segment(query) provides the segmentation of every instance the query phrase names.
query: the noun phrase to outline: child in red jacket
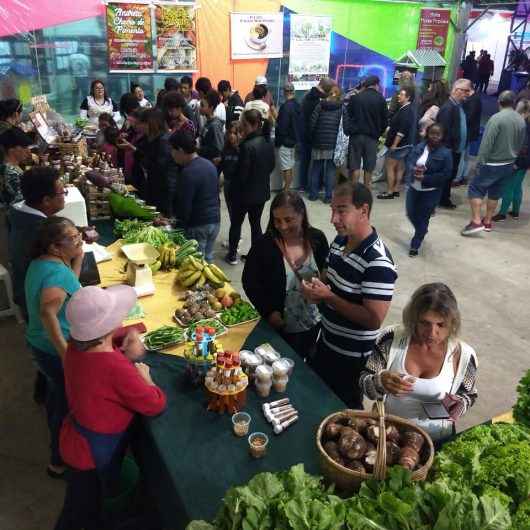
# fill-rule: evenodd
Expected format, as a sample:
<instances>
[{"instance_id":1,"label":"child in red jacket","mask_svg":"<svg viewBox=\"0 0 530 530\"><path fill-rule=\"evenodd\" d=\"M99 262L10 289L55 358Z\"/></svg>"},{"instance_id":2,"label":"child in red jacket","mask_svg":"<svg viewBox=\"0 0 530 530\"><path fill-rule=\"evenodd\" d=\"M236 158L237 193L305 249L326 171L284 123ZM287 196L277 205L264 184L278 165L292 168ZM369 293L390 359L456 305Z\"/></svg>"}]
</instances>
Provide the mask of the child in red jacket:
<instances>
[{"instance_id":1,"label":"child in red jacket","mask_svg":"<svg viewBox=\"0 0 530 530\"><path fill-rule=\"evenodd\" d=\"M164 394L151 379L148 365L134 362L145 352L137 334L125 336L121 350L113 347L113 335L136 302L136 294L133 288L121 284L104 290L98 287L85 287L76 292L67 305L66 315L71 327L71 339L64 360L65 387L70 412L63 424L60 436L60 449L63 460L69 466L68 483L64 506L54 530L103 529L102 498L110 493L119 476L122 461L127 444L127 430L137 412L151 417L159 414L165 409L166 399Z\"/></svg>"}]
</instances>

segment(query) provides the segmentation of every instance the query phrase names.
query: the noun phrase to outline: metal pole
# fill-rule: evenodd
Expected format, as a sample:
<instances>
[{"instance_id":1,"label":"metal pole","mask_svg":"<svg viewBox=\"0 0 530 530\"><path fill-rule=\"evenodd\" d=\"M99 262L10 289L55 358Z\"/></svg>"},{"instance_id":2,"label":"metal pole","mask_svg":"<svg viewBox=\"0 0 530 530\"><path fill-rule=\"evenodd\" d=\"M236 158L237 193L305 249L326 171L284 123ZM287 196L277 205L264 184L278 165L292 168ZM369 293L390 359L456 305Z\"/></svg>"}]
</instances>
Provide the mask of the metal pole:
<instances>
[{"instance_id":1,"label":"metal pole","mask_svg":"<svg viewBox=\"0 0 530 530\"><path fill-rule=\"evenodd\" d=\"M468 24L472 3L463 1L457 9L457 21L455 27L455 40L453 48L452 61L451 67L448 76L448 80L450 84L456 79L456 74L461 62L461 57L465 46L466 38L466 31Z\"/></svg>"}]
</instances>

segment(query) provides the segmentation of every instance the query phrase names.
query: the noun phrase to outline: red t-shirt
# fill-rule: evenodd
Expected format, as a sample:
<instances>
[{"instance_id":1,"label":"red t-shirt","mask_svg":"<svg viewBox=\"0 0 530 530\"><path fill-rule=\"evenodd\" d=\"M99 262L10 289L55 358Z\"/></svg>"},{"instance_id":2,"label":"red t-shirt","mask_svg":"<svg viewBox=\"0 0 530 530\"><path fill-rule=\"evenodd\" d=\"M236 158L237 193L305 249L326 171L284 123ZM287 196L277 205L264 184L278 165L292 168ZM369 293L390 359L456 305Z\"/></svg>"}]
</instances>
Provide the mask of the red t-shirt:
<instances>
[{"instance_id":1,"label":"red t-shirt","mask_svg":"<svg viewBox=\"0 0 530 530\"><path fill-rule=\"evenodd\" d=\"M150 417L160 414L166 406L166 397L162 390L156 386L148 385L142 378L133 364L117 349L110 352L80 352L69 346L64 359L64 370L66 394L70 412L80 425L95 432L113 434L126 431L136 412ZM88 442L75 428L68 416L63 423L60 435L60 447L61 455L65 463L79 470L87 470L95 468Z\"/></svg>"}]
</instances>

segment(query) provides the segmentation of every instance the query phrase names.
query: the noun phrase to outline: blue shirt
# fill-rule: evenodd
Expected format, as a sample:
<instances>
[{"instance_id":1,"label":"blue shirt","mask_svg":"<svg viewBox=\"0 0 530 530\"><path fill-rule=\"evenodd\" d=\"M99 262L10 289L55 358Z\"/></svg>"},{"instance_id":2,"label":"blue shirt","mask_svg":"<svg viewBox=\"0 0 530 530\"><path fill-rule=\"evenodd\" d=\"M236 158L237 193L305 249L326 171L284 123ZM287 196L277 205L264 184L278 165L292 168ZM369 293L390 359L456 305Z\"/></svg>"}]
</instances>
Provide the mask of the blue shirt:
<instances>
[{"instance_id":1,"label":"blue shirt","mask_svg":"<svg viewBox=\"0 0 530 530\"><path fill-rule=\"evenodd\" d=\"M331 245L327 263L327 276L329 284L333 293L353 304L361 304L367 299L387 301L391 301L394 289L394 284L397 278L396 268L390 253L378 235L374 228L372 234L362 241L358 247L347 254L343 254L347 241L347 237L338 236ZM347 319L341 315L333 308L326 304L321 305L322 340L329 348L341 354L353 357L365 357L371 354L374 342L379 333L379 329L368 329Z\"/></svg>"},{"instance_id":2,"label":"blue shirt","mask_svg":"<svg viewBox=\"0 0 530 530\"><path fill-rule=\"evenodd\" d=\"M464 111L462 105L458 105L460 120L460 142L458 148L458 152L461 153L465 152L467 141L467 125L466 116Z\"/></svg>"},{"instance_id":3,"label":"blue shirt","mask_svg":"<svg viewBox=\"0 0 530 530\"><path fill-rule=\"evenodd\" d=\"M28 269L25 280L25 288L26 302L29 320L26 332L26 338L30 345L49 354L58 354L44 327L40 315L41 297L42 289L56 287L63 289L68 295L57 316L63 335L68 340L70 327L65 315L66 303L70 296L74 294L81 286L77 277L72 269L61 263L49 260L37 259L32 261Z\"/></svg>"}]
</instances>

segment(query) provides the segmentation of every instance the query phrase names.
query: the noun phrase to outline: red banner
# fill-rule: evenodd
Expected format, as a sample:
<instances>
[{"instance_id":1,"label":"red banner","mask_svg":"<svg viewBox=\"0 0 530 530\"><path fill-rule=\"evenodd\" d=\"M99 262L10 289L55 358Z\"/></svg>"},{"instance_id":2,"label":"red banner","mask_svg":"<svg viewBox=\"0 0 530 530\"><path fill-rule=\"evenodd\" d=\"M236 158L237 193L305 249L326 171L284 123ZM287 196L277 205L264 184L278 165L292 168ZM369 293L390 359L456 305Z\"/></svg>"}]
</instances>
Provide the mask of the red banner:
<instances>
[{"instance_id":1,"label":"red banner","mask_svg":"<svg viewBox=\"0 0 530 530\"><path fill-rule=\"evenodd\" d=\"M447 9L427 9L421 9L419 30L417 44L417 49L424 49L428 48L437 50L443 56L445 52L448 31L450 20L451 11Z\"/></svg>"}]
</instances>

